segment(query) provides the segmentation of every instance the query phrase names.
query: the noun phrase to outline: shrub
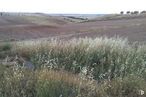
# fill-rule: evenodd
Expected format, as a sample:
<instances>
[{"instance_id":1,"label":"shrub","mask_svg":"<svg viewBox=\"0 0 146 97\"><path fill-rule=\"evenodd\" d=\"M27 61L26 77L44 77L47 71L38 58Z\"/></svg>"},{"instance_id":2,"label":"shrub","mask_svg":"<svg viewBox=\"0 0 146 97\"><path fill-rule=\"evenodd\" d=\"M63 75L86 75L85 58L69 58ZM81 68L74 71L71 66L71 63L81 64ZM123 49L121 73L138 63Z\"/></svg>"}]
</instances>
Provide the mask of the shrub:
<instances>
[{"instance_id":1,"label":"shrub","mask_svg":"<svg viewBox=\"0 0 146 97\"><path fill-rule=\"evenodd\" d=\"M134 11L134 14L139 14L139 11Z\"/></svg>"},{"instance_id":2,"label":"shrub","mask_svg":"<svg viewBox=\"0 0 146 97\"><path fill-rule=\"evenodd\" d=\"M129 14L132 12L128 11L125 13Z\"/></svg>"},{"instance_id":3,"label":"shrub","mask_svg":"<svg viewBox=\"0 0 146 97\"><path fill-rule=\"evenodd\" d=\"M120 14L123 15L124 13L124 11L121 11Z\"/></svg>"},{"instance_id":4,"label":"shrub","mask_svg":"<svg viewBox=\"0 0 146 97\"><path fill-rule=\"evenodd\" d=\"M141 11L141 14L145 14L146 12L146 11Z\"/></svg>"},{"instance_id":5,"label":"shrub","mask_svg":"<svg viewBox=\"0 0 146 97\"><path fill-rule=\"evenodd\" d=\"M13 46L9 43L5 43L1 45L0 46L0 51L7 51L11 49L12 47Z\"/></svg>"}]
</instances>

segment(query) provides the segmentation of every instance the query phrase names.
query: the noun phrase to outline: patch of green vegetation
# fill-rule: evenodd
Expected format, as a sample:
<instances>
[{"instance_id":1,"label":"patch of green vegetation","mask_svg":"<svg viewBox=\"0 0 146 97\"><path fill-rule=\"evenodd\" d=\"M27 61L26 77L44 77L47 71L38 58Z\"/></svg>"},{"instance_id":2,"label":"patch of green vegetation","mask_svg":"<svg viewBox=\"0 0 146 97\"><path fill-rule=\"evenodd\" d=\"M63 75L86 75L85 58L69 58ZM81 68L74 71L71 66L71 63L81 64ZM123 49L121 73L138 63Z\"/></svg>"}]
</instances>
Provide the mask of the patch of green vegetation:
<instances>
[{"instance_id":1,"label":"patch of green vegetation","mask_svg":"<svg viewBox=\"0 0 146 97\"><path fill-rule=\"evenodd\" d=\"M5 57L11 54L12 52L11 53L12 46L13 45L8 42L3 42L5 43L0 43L0 59Z\"/></svg>"},{"instance_id":2,"label":"patch of green vegetation","mask_svg":"<svg viewBox=\"0 0 146 97\"><path fill-rule=\"evenodd\" d=\"M9 69L8 68L4 70L3 76L1 76L0 81L0 97L76 97L79 95L82 97L84 97L81 95L85 95L89 94L85 92L81 94L81 92L80 94L82 88L81 88L83 84L79 82L82 82L82 80L75 76L74 76L68 74L64 74L66 73L62 71L58 72L45 69L44 69L33 71L28 70L24 68L14 67L13 68ZM83 96L86 97L88 96Z\"/></svg>"},{"instance_id":3,"label":"patch of green vegetation","mask_svg":"<svg viewBox=\"0 0 146 97\"><path fill-rule=\"evenodd\" d=\"M0 51L7 51L11 49L12 47L13 46L9 43L4 43L0 45Z\"/></svg>"},{"instance_id":4,"label":"patch of green vegetation","mask_svg":"<svg viewBox=\"0 0 146 97\"><path fill-rule=\"evenodd\" d=\"M126 76L130 74L141 75L145 73L145 69L146 65L145 66L146 58L146 49L144 45L141 45L129 44L127 40L122 39L118 38L109 38L111 39L105 38L101 38L91 39L85 38L87 39L76 39L65 42L58 41L52 40L54 41L45 42L41 42L41 41L29 44L25 43L21 46L17 45L18 46L16 50L17 54L27 57L33 64L35 64L36 68L40 68L46 66L50 68L59 69L63 68L65 70L70 71L76 73L81 73L84 68L86 68L88 73L90 72L90 73L94 78L95 79L99 81L105 79L110 79L118 77L122 77Z\"/></svg>"},{"instance_id":5,"label":"patch of green vegetation","mask_svg":"<svg viewBox=\"0 0 146 97\"><path fill-rule=\"evenodd\" d=\"M146 89L146 80L141 77L133 75L125 76L124 78L118 77L111 80L104 80L96 85L96 80L91 79L93 80L84 79L80 78L80 76L72 74L68 72L63 71L59 71L49 70L45 68L38 70L32 71L25 68L20 67L6 68L1 67L3 65L0 65L0 69L4 72L0 72L0 97L50 97L145 97L146 95L145 93Z\"/></svg>"},{"instance_id":6,"label":"patch of green vegetation","mask_svg":"<svg viewBox=\"0 0 146 97\"><path fill-rule=\"evenodd\" d=\"M126 39L118 38L99 38L93 39L87 38L81 39L75 39L67 41L59 41L55 40L49 41L32 41L20 42L16 43L13 47L13 56L18 53L18 55L26 58L35 65L36 70L31 70L24 67L19 66L19 63L17 66L13 66L9 68L1 68L5 71L0 73L2 75L3 75L0 79L0 96L5 97L10 97L8 96L15 97L145 97L146 87L146 47L145 45L135 44L136 43L130 44Z\"/></svg>"}]
</instances>

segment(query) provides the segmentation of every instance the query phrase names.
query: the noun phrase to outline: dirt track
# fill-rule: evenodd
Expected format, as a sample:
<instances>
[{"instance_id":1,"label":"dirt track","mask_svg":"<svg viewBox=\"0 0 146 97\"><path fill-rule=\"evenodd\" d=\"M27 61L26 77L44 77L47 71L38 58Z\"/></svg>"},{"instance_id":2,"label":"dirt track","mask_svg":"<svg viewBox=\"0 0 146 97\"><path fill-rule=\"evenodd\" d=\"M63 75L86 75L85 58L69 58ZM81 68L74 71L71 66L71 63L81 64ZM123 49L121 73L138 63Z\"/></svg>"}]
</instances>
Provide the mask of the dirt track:
<instances>
[{"instance_id":1,"label":"dirt track","mask_svg":"<svg viewBox=\"0 0 146 97\"><path fill-rule=\"evenodd\" d=\"M92 38L103 36L111 37L115 36L126 37L131 41L146 41L146 18L140 18L136 19L132 19L126 20L127 19L117 20L98 21L90 22L69 24L57 26L38 25L32 25L34 24L28 25L16 25L4 26L0 26L0 40L13 39L19 40L28 39L44 38L53 37L57 37L63 39L68 39L76 37L94 37Z\"/></svg>"}]
</instances>

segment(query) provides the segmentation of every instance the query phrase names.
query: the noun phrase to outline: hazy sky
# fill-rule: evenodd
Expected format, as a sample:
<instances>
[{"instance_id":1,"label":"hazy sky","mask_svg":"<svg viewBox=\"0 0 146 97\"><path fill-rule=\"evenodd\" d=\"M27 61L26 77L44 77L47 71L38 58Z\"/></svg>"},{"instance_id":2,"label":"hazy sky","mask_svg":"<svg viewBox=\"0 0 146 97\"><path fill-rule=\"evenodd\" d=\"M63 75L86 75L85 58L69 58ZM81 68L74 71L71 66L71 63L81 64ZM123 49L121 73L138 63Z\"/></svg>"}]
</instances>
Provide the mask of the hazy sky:
<instances>
[{"instance_id":1,"label":"hazy sky","mask_svg":"<svg viewBox=\"0 0 146 97\"><path fill-rule=\"evenodd\" d=\"M0 11L18 12L38 12L55 13L118 13L122 10L124 11L131 10L129 11L140 10L146 10L146 0L0 0Z\"/></svg>"}]
</instances>

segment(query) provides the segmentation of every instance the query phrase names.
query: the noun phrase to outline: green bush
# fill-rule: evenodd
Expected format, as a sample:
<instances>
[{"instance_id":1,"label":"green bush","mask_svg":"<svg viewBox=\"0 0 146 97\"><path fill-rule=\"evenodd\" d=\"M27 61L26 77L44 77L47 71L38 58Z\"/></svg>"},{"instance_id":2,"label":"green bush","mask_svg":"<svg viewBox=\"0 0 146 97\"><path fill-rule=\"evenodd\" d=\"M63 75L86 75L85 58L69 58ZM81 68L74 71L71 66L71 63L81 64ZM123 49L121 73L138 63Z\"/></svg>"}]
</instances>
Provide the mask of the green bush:
<instances>
[{"instance_id":1,"label":"green bush","mask_svg":"<svg viewBox=\"0 0 146 97\"><path fill-rule=\"evenodd\" d=\"M5 43L1 45L0 46L0 51L7 51L11 49L12 47L13 46L9 43Z\"/></svg>"}]
</instances>

